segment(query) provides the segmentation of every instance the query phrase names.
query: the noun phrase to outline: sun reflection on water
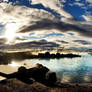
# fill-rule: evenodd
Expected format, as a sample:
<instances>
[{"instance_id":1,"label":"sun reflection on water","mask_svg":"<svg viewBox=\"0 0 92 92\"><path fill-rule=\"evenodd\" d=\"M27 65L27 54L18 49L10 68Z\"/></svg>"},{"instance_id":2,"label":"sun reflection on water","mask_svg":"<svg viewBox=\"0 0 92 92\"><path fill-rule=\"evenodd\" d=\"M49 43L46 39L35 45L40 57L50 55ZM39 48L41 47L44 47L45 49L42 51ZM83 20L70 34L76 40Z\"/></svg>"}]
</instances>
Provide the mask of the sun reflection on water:
<instances>
[{"instance_id":1,"label":"sun reflection on water","mask_svg":"<svg viewBox=\"0 0 92 92\"><path fill-rule=\"evenodd\" d=\"M10 66L15 67L19 67L21 65L15 62L13 60L11 64L7 64Z\"/></svg>"}]
</instances>

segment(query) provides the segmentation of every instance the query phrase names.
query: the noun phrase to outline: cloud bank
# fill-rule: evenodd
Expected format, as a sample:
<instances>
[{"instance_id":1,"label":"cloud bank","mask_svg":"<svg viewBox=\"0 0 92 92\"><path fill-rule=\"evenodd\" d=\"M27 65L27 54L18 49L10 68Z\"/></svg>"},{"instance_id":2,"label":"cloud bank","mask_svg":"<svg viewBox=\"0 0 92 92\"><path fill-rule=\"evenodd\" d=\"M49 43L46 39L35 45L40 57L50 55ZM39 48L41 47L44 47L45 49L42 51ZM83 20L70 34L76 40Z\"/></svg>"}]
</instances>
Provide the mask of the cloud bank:
<instances>
[{"instance_id":1,"label":"cloud bank","mask_svg":"<svg viewBox=\"0 0 92 92\"><path fill-rule=\"evenodd\" d=\"M32 4L41 4L45 7L49 8L55 11L61 15L62 16L66 18L72 18L74 17L63 9L63 5L61 3L63 2L59 0L32 0L32 2L31 0Z\"/></svg>"},{"instance_id":2,"label":"cloud bank","mask_svg":"<svg viewBox=\"0 0 92 92\"><path fill-rule=\"evenodd\" d=\"M74 17L72 15L65 11L63 7L64 7L62 3L67 1L63 0L62 1L56 0L49 0L51 1L45 0L32 0L31 3L31 4L35 5L40 4L47 8L48 8L54 11L59 14L60 14L60 16L56 16L54 15L50 12L43 9L32 8L24 6L12 5L9 3L0 3L0 26L0 33L3 33L1 34L0 35L1 38L0 43L1 44L0 47L1 49L5 48L9 49L24 48L34 47L37 48L39 47L40 49L43 48L60 48L64 46L68 48L78 46L78 47L85 46L85 45L89 47L90 46L92 46L91 42L92 32L92 24L88 22L91 20L86 17L88 16L84 16L86 21L81 21L74 19ZM11 45L6 43L7 41L6 37L5 36L5 32L7 32L7 26L12 28L12 30L8 31L11 33L13 29L15 28L11 26L12 22L14 24L16 29L15 34L16 35L11 44ZM75 3L80 6L83 4ZM89 40L90 41L86 41L85 39ZM41 39L45 38L44 39L44 40ZM64 17L64 21L63 19ZM84 40L82 40L83 38Z\"/></svg>"}]
</instances>

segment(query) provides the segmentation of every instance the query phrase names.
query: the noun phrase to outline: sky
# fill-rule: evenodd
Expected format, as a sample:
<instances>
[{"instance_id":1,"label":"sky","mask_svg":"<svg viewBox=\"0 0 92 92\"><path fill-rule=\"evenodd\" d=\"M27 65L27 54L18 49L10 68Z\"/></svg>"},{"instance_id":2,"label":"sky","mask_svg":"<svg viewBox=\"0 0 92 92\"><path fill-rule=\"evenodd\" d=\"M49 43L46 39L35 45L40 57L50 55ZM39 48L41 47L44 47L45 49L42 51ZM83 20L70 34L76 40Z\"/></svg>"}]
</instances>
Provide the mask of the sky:
<instances>
[{"instance_id":1,"label":"sky","mask_svg":"<svg viewBox=\"0 0 92 92\"><path fill-rule=\"evenodd\" d=\"M92 25L92 0L0 0L0 50L17 50L31 49L33 50L37 49L42 50L49 49L63 49L82 50L87 50L92 49Z\"/></svg>"}]
</instances>

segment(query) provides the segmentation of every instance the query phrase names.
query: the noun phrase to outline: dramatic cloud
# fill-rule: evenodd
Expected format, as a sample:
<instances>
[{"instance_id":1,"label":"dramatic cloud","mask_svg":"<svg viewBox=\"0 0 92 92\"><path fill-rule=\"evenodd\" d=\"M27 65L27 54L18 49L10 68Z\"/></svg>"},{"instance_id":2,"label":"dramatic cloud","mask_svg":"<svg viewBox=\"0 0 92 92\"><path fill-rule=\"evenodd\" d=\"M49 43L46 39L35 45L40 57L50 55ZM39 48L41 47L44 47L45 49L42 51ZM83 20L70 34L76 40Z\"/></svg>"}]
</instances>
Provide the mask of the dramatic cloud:
<instances>
[{"instance_id":1,"label":"dramatic cloud","mask_svg":"<svg viewBox=\"0 0 92 92\"><path fill-rule=\"evenodd\" d=\"M57 40L59 41L57 42L61 42L63 44L68 44L68 42L64 41Z\"/></svg>"},{"instance_id":2,"label":"dramatic cloud","mask_svg":"<svg viewBox=\"0 0 92 92\"><path fill-rule=\"evenodd\" d=\"M92 3L92 0L86 0L87 2Z\"/></svg>"},{"instance_id":3,"label":"dramatic cloud","mask_svg":"<svg viewBox=\"0 0 92 92\"><path fill-rule=\"evenodd\" d=\"M74 40L74 42L77 42L83 45L88 45L92 44L92 43L88 42L90 41L80 40Z\"/></svg>"},{"instance_id":4,"label":"dramatic cloud","mask_svg":"<svg viewBox=\"0 0 92 92\"><path fill-rule=\"evenodd\" d=\"M0 38L0 45L5 44L5 42L8 41L4 38Z\"/></svg>"},{"instance_id":5,"label":"dramatic cloud","mask_svg":"<svg viewBox=\"0 0 92 92\"><path fill-rule=\"evenodd\" d=\"M70 0L33 0L31 1L30 2L30 7L28 6L29 7L22 5L21 6L18 4L4 3L0 3L0 37L2 37L3 37L3 39L1 38L0 43L0 49L20 49L24 48L27 49L37 48L39 49L63 47L69 48L70 47L78 47L82 45L83 46L91 46L92 36L92 29L91 12L89 15L89 11L87 12L88 7L85 7L85 3L83 4L84 3L79 1L81 0L74 0L76 1L75 3L71 3L71 5L81 7L82 10L86 12L86 14L80 15L86 21L81 21L74 18L70 13L66 12L67 10L66 8L64 11L65 3L67 6L67 2L72 1ZM11 44L6 42L8 41L6 40L11 40L11 36L12 38ZM37 8L38 5L44 8L39 9L39 7ZM57 13L56 14L56 15L52 13L53 12ZM86 39L90 41L87 43ZM22 4L22 1L18 1ZM37 7L32 8L34 6L35 6ZM88 5L90 4L88 3L87 3ZM70 6L70 3L69 4ZM43 39L45 40L42 40ZM81 40L82 39L84 40Z\"/></svg>"},{"instance_id":6,"label":"dramatic cloud","mask_svg":"<svg viewBox=\"0 0 92 92\"><path fill-rule=\"evenodd\" d=\"M83 18L87 21L92 21L92 16L88 16L82 15Z\"/></svg>"},{"instance_id":7,"label":"dramatic cloud","mask_svg":"<svg viewBox=\"0 0 92 92\"><path fill-rule=\"evenodd\" d=\"M1 46L0 47L2 50L5 49L10 49L10 50L14 49L18 50L19 49L26 49L24 50L29 49L36 49L34 48L38 49L42 49L47 48L45 49L52 48L59 47L59 44L58 44L54 42L49 42L45 40L41 40L39 41L35 41L27 42L19 43L12 45L7 45L9 44Z\"/></svg>"},{"instance_id":8,"label":"dramatic cloud","mask_svg":"<svg viewBox=\"0 0 92 92\"><path fill-rule=\"evenodd\" d=\"M60 14L60 15L65 17L68 18L72 18L74 17L63 9L63 5L60 3L65 1L63 0L64 1L56 0L32 0L32 4L41 4L45 7L49 8L55 11Z\"/></svg>"},{"instance_id":9,"label":"dramatic cloud","mask_svg":"<svg viewBox=\"0 0 92 92\"><path fill-rule=\"evenodd\" d=\"M53 29L60 30L58 31L64 32L71 31L76 32L83 36L92 37L92 32L84 29L80 27L70 24L66 24L62 22L54 22L50 20L41 20L43 21L38 21L33 25L27 27L23 27L20 29L20 33L24 33L33 31L40 30L48 29L48 30Z\"/></svg>"},{"instance_id":10,"label":"dramatic cloud","mask_svg":"<svg viewBox=\"0 0 92 92\"><path fill-rule=\"evenodd\" d=\"M2 12L0 12L2 16L0 18L0 23L5 24L13 22L13 23L17 23L19 26L28 25L29 22L30 24L36 22L34 21L40 20L46 18L44 19L48 18L46 19L51 19L51 20L55 19L55 21L59 20L59 19L55 17L55 16L48 12L43 10L33 9L35 8L30 8L23 6L14 6L9 4L3 3L1 3L0 6L0 11Z\"/></svg>"}]
</instances>

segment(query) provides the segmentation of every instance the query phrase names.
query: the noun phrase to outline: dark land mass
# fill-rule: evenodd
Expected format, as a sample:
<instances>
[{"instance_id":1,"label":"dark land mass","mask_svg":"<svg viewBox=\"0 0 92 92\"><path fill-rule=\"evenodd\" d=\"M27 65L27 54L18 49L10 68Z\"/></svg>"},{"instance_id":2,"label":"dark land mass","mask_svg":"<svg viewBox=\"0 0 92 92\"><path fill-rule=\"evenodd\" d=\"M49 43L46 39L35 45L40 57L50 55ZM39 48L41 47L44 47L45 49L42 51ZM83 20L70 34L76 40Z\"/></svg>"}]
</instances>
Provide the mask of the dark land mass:
<instances>
[{"instance_id":1,"label":"dark land mass","mask_svg":"<svg viewBox=\"0 0 92 92\"><path fill-rule=\"evenodd\" d=\"M30 85L31 84L26 84L16 79L10 79L6 80L2 81L4 82L0 82L0 92L92 92L92 85L90 84L73 84L67 83L69 84L62 84L64 83L60 84L58 85L60 86L53 87L49 87L42 84L38 82L34 82L34 83Z\"/></svg>"},{"instance_id":2,"label":"dark land mass","mask_svg":"<svg viewBox=\"0 0 92 92\"><path fill-rule=\"evenodd\" d=\"M39 78L40 81L33 81L32 83L28 83L19 79L21 78L25 78L23 79L24 81L26 77L28 77L27 74L23 73L25 72L23 68L24 67L18 68L20 69L16 72L18 73L14 74L12 74L13 75L13 76L10 76L12 75L10 73L9 76L11 77L5 76L8 74L0 73L1 76L3 76L7 77L7 79L0 81L0 92L92 92L92 84L84 84L78 83L80 84L76 83L78 84L74 83L76 84L66 83L68 84L64 83L61 83L57 81L53 82L53 77L55 76L50 76L53 75L53 73L50 74L52 75L49 75L49 79L51 79L47 82L53 84L54 82L54 85L53 86L44 84L44 82L42 82L41 83L41 78L38 77L42 77L41 75L43 75L44 71L42 74L40 75L36 73L35 70L36 72L35 68L36 70L37 68L38 73L41 73L44 69L46 70L46 74L44 75L47 75L48 70L49 72L48 68L45 67L45 66L38 64L37 65L39 66L34 67L34 69L32 67L32 70L31 70L33 73L33 74L35 73L35 76L33 77L34 79ZM16 75L20 75L20 77L18 76L15 75L18 74ZM14 77L13 79L13 77L14 76L15 76L17 77L16 78ZM25 75L24 77L21 75ZM27 71L29 71L28 68ZM34 70L35 71L32 71L33 69ZM22 68L22 72L21 70ZM36 78L35 77L36 76L37 76ZM39 71L40 70L42 71Z\"/></svg>"},{"instance_id":3,"label":"dark land mass","mask_svg":"<svg viewBox=\"0 0 92 92\"><path fill-rule=\"evenodd\" d=\"M29 52L14 52L10 53L0 52L0 62L1 60L0 64L6 64L11 63L12 60L21 60L19 61L26 59L54 59L67 58L72 58L81 57L81 55L73 54L72 53L66 54L62 54L58 53L54 54L50 54L49 52L42 53L38 53L38 55L34 55Z\"/></svg>"}]
</instances>

